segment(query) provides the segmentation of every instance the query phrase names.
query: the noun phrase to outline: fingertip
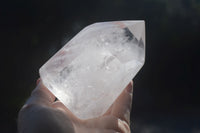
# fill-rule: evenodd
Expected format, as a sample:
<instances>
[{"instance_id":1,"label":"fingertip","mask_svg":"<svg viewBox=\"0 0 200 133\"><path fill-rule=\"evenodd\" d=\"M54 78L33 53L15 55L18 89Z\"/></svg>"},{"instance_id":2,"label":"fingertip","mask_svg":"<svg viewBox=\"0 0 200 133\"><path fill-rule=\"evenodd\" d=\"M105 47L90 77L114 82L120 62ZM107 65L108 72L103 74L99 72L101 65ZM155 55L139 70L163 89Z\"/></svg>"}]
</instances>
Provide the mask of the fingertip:
<instances>
[{"instance_id":1,"label":"fingertip","mask_svg":"<svg viewBox=\"0 0 200 133\"><path fill-rule=\"evenodd\" d=\"M116 100L114 104L113 105L112 111L111 114L112 114L117 117L118 117L123 120L127 122L128 123L130 123L130 114L132 106L132 98L133 94L132 96L133 88L133 82L131 81L126 87L124 90Z\"/></svg>"},{"instance_id":2,"label":"fingertip","mask_svg":"<svg viewBox=\"0 0 200 133\"><path fill-rule=\"evenodd\" d=\"M132 81L127 85L126 90L128 93L132 93L133 91L133 81Z\"/></svg>"},{"instance_id":3,"label":"fingertip","mask_svg":"<svg viewBox=\"0 0 200 133\"><path fill-rule=\"evenodd\" d=\"M47 89L49 88L46 88L40 79L38 79L36 88L32 91L31 96L32 98L37 99L43 99L44 101L48 101L51 102L49 103L54 102L55 98L55 96Z\"/></svg>"},{"instance_id":4,"label":"fingertip","mask_svg":"<svg viewBox=\"0 0 200 133\"><path fill-rule=\"evenodd\" d=\"M130 81L132 82L130 82L132 87L133 87L133 80Z\"/></svg>"},{"instance_id":5,"label":"fingertip","mask_svg":"<svg viewBox=\"0 0 200 133\"><path fill-rule=\"evenodd\" d=\"M39 77L36 82L36 86L37 85L40 83L41 79Z\"/></svg>"}]
</instances>

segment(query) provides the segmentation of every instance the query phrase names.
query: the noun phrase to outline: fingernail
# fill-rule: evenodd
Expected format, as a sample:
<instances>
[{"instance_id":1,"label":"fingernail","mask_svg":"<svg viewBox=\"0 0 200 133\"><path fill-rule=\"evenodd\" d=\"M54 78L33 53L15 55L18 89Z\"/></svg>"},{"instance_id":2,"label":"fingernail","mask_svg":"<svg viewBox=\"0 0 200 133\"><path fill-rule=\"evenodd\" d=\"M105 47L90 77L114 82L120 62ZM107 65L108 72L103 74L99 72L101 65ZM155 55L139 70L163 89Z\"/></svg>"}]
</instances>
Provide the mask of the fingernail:
<instances>
[{"instance_id":1,"label":"fingernail","mask_svg":"<svg viewBox=\"0 0 200 133\"><path fill-rule=\"evenodd\" d=\"M127 90L126 88L127 92L132 93L133 91L133 82L131 81L128 85Z\"/></svg>"},{"instance_id":2,"label":"fingernail","mask_svg":"<svg viewBox=\"0 0 200 133\"><path fill-rule=\"evenodd\" d=\"M36 85L38 85L41 80L39 77L36 82Z\"/></svg>"}]
</instances>

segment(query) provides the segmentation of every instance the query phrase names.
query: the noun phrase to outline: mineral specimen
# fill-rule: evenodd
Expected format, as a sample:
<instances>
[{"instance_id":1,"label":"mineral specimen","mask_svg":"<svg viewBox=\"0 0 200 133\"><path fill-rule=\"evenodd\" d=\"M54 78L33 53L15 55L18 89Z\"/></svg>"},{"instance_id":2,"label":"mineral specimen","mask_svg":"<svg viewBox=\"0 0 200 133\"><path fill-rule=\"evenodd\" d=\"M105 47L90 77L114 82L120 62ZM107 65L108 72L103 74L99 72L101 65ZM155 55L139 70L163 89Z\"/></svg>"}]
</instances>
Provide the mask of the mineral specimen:
<instances>
[{"instance_id":1,"label":"mineral specimen","mask_svg":"<svg viewBox=\"0 0 200 133\"><path fill-rule=\"evenodd\" d=\"M85 119L97 117L106 112L106 111L120 94L123 90L144 64L145 58L145 25L144 21L115 21L111 22L106 22L96 23L88 26L81 31L70 41L51 58L39 69L40 76L44 85L76 116L81 119Z\"/></svg>"}]
</instances>

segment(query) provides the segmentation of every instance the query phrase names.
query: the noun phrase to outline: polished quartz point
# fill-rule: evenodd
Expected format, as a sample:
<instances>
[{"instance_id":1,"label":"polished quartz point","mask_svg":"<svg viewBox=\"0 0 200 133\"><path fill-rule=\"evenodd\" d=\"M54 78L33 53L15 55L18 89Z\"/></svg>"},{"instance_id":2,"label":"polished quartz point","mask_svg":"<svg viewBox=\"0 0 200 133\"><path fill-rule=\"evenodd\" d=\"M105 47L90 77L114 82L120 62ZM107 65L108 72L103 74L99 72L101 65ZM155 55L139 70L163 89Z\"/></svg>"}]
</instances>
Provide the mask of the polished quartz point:
<instances>
[{"instance_id":1,"label":"polished quartz point","mask_svg":"<svg viewBox=\"0 0 200 133\"><path fill-rule=\"evenodd\" d=\"M71 40L52 57L39 69L40 76L44 85L76 116L81 119L87 119L97 117L105 113L107 110L120 94L126 86L143 66L145 59L145 25L144 21L115 21L111 22L105 22L95 23L86 27L81 31Z\"/></svg>"}]
</instances>

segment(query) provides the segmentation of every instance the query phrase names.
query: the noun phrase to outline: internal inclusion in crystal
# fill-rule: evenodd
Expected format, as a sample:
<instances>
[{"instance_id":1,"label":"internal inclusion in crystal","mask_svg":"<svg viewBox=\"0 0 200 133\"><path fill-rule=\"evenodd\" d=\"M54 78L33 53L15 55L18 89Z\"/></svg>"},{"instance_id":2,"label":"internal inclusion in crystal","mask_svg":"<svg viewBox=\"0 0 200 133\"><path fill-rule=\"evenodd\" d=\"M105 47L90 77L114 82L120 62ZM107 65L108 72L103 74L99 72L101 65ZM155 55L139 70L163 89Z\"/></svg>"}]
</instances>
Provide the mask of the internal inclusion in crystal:
<instances>
[{"instance_id":1,"label":"internal inclusion in crystal","mask_svg":"<svg viewBox=\"0 0 200 133\"><path fill-rule=\"evenodd\" d=\"M134 44L138 44L139 47L144 48L144 44L141 38L139 42L136 37L132 34L128 28L126 28L128 27L124 28L125 32L125 36L129 37L128 38L128 41L133 41Z\"/></svg>"}]
</instances>

